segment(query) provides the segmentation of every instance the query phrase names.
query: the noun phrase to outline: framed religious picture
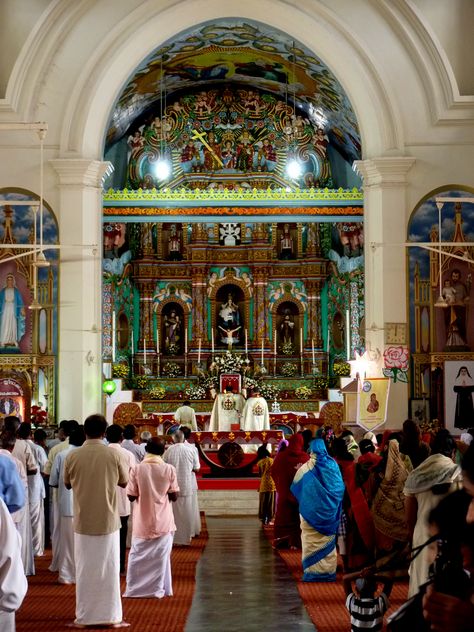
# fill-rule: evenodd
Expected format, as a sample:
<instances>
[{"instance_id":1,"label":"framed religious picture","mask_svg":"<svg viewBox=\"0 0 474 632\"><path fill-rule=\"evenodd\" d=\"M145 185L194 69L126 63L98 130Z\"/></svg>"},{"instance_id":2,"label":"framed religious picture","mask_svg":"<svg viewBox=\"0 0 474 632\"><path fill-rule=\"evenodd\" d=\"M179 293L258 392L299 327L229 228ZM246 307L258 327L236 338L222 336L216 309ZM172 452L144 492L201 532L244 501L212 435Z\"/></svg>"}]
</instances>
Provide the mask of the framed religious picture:
<instances>
[{"instance_id":1,"label":"framed religious picture","mask_svg":"<svg viewBox=\"0 0 474 632\"><path fill-rule=\"evenodd\" d=\"M474 402L473 398L474 388L474 361L446 361L444 364L444 383L445 405L445 426L454 434L460 434L465 429L472 427L474 416Z\"/></svg>"},{"instance_id":2,"label":"framed religious picture","mask_svg":"<svg viewBox=\"0 0 474 632\"><path fill-rule=\"evenodd\" d=\"M368 431L372 431L386 421L390 383L390 378L366 378L361 383L357 395L357 424Z\"/></svg>"},{"instance_id":3,"label":"framed religious picture","mask_svg":"<svg viewBox=\"0 0 474 632\"><path fill-rule=\"evenodd\" d=\"M418 399L414 398L410 400L410 418L414 421L419 425L426 423L430 418L429 402L428 398L422 398Z\"/></svg>"}]
</instances>

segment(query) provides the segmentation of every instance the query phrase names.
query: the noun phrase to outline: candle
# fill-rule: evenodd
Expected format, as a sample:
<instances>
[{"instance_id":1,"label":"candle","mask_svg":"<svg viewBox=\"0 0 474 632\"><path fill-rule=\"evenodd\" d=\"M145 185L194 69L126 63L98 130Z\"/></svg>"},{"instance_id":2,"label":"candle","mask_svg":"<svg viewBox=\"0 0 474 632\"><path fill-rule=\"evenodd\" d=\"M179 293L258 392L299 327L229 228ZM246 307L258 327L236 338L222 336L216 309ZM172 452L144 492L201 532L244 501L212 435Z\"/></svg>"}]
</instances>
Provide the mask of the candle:
<instances>
[{"instance_id":1,"label":"candle","mask_svg":"<svg viewBox=\"0 0 474 632\"><path fill-rule=\"evenodd\" d=\"M351 353L350 344L350 315L349 310L346 310L346 347L347 361L351 360L350 359L350 351Z\"/></svg>"},{"instance_id":2,"label":"candle","mask_svg":"<svg viewBox=\"0 0 474 632\"><path fill-rule=\"evenodd\" d=\"M112 362L115 362L116 348L116 315L114 310L112 313Z\"/></svg>"},{"instance_id":3,"label":"candle","mask_svg":"<svg viewBox=\"0 0 474 632\"><path fill-rule=\"evenodd\" d=\"M314 342L314 338L312 338L312 363L315 364L315 351Z\"/></svg>"},{"instance_id":4,"label":"candle","mask_svg":"<svg viewBox=\"0 0 474 632\"><path fill-rule=\"evenodd\" d=\"M212 328L211 330L211 346L212 354L214 354L214 332Z\"/></svg>"},{"instance_id":5,"label":"candle","mask_svg":"<svg viewBox=\"0 0 474 632\"><path fill-rule=\"evenodd\" d=\"M245 354L247 357L248 353L248 333L246 328L245 330Z\"/></svg>"},{"instance_id":6,"label":"candle","mask_svg":"<svg viewBox=\"0 0 474 632\"><path fill-rule=\"evenodd\" d=\"M261 364L263 367L264 361L264 341L262 337L261 350Z\"/></svg>"},{"instance_id":7,"label":"candle","mask_svg":"<svg viewBox=\"0 0 474 632\"><path fill-rule=\"evenodd\" d=\"M300 328L300 354L303 355L303 330L304 329Z\"/></svg>"},{"instance_id":8,"label":"candle","mask_svg":"<svg viewBox=\"0 0 474 632\"><path fill-rule=\"evenodd\" d=\"M327 346L326 344L327 349L326 350L329 355L330 349L330 331L328 327L327 334Z\"/></svg>"},{"instance_id":9,"label":"candle","mask_svg":"<svg viewBox=\"0 0 474 632\"><path fill-rule=\"evenodd\" d=\"M134 354L134 338L133 327L131 330L131 351L132 357Z\"/></svg>"},{"instance_id":10,"label":"candle","mask_svg":"<svg viewBox=\"0 0 474 632\"><path fill-rule=\"evenodd\" d=\"M274 330L274 354L276 357L277 351L277 330Z\"/></svg>"},{"instance_id":11,"label":"candle","mask_svg":"<svg viewBox=\"0 0 474 632\"><path fill-rule=\"evenodd\" d=\"M144 338L143 347L144 359L144 363L146 366L147 362L146 343L146 338Z\"/></svg>"},{"instance_id":12,"label":"candle","mask_svg":"<svg viewBox=\"0 0 474 632\"><path fill-rule=\"evenodd\" d=\"M201 338L199 338L198 341L198 357L197 361L199 365L201 358Z\"/></svg>"},{"instance_id":13,"label":"candle","mask_svg":"<svg viewBox=\"0 0 474 632\"><path fill-rule=\"evenodd\" d=\"M156 328L156 351L158 355L160 352L160 345L159 334L158 325Z\"/></svg>"},{"instance_id":14,"label":"candle","mask_svg":"<svg viewBox=\"0 0 474 632\"><path fill-rule=\"evenodd\" d=\"M188 347L188 333L189 332L185 331L185 338L184 336L185 347L184 352L185 350L185 355L187 355Z\"/></svg>"}]
</instances>

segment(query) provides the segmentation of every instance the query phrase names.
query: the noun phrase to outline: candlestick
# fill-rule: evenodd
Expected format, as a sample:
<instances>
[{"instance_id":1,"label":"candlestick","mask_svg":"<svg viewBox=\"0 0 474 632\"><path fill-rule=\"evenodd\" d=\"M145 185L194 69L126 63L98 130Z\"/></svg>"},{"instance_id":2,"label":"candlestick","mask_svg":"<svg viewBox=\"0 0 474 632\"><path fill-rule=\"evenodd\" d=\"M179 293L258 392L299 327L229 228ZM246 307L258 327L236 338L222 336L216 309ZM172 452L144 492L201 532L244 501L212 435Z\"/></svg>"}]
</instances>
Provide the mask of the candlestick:
<instances>
[{"instance_id":1,"label":"candlestick","mask_svg":"<svg viewBox=\"0 0 474 632\"><path fill-rule=\"evenodd\" d=\"M303 355L303 330L304 329L300 328L300 354Z\"/></svg>"},{"instance_id":2,"label":"candlestick","mask_svg":"<svg viewBox=\"0 0 474 632\"><path fill-rule=\"evenodd\" d=\"M198 356L197 363L200 364L201 356L201 338L199 338L198 341Z\"/></svg>"},{"instance_id":3,"label":"candlestick","mask_svg":"<svg viewBox=\"0 0 474 632\"><path fill-rule=\"evenodd\" d=\"M116 315L114 310L112 313L112 360L113 364L115 362L116 348Z\"/></svg>"},{"instance_id":4,"label":"candlestick","mask_svg":"<svg viewBox=\"0 0 474 632\"><path fill-rule=\"evenodd\" d=\"M212 354L214 354L214 331L215 330L211 329L211 346Z\"/></svg>"},{"instance_id":5,"label":"candlestick","mask_svg":"<svg viewBox=\"0 0 474 632\"><path fill-rule=\"evenodd\" d=\"M277 331L275 328L274 333L274 354L276 357L277 351Z\"/></svg>"},{"instance_id":6,"label":"candlestick","mask_svg":"<svg viewBox=\"0 0 474 632\"><path fill-rule=\"evenodd\" d=\"M146 338L144 338L143 348L144 354L144 363L146 366L147 362L146 343Z\"/></svg>"},{"instance_id":7,"label":"candlestick","mask_svg":"<svg viewBox=\"0 0 474 632\"><path fill-rule=\"evenodd\" d=\"M346 310L346 349L347 361L349 361L351 352L350 345L350 314L349 310Z\"/></svg>"},{"instance_id":8,"label":"candlestick","mask_svg":"<svg viewBox=\"0 0 474 632\"><path fill-rule=\"evenodd\" d=\"M315 351L314 342L314 338L312 338L312 363L315 364Z\"/></svg>"},{"instance_id":9,"label":"candlestick","mask_svg":"<svg viewBox=\"0 0 474 632\"><path fill-rule=\"evenodd\" d=\"M248 333L246 328L245 330L245 354L247 357L248 353Z\"/></svg>"}]
</instances>

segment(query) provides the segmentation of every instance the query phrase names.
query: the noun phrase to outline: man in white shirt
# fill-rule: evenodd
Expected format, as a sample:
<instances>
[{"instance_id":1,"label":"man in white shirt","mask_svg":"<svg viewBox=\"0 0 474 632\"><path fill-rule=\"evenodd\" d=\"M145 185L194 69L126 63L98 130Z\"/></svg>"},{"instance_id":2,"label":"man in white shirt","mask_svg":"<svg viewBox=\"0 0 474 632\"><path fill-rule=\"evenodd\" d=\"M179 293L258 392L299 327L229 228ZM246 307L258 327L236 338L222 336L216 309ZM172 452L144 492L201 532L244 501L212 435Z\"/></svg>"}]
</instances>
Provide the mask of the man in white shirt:
<instances>
[{"instance_id":1,"label":"man in white shirt","mask_svg":"<svg viewBox=\"0 0 474 632\"><path fill-rule=\"evenodd\" d=\"M174 416L175 421L179 423L181 426L185 426L189 427L193 431L198 431L196 417L194 409L190 405L190 401L186 400L183 405L178 408L175 413Z\"/></svg>"},{"instance_id":2,"label":"man in white shirt","mask_svg":"<svg viewBox=\"0 0 474 632\"><path fill-rule=\"evenodd\" d=\"M126 547L128 528L128 522L131 511L131 504L126 493L126 489L122 487L117 488L118 507L121 524L120 531L120 573L125 575L125 563ZM116 424L107 427L106 434L106 438L109 444L109 448L116 450L120 454L127 465L127 469L130 477L130 472L136 465L136 459L132 453L121 446L123 438L123 432L122 427Z\"/></svg>"},{"instance_id":3,"label":"man in white shirt","mask_svg":"<svg viewBox=\"0 0 474 632\"><path fill-rule=\"evenodd\" d=\"M173 436L175 443L166 450L163 459L166 463L173 465L176 469L177 479L179 487L179 497L173 504L173 511L176 528L174 539L174 544L179 545L189 545L193 536L195 535L195 512L194 497L196 481L195 474L200 468L199 458L196 450L191 446L184 443L185 438L182 430L177 430Z\"/></svg>"},{"instance_id":4,"label":"man in white shirt","mask_svg":"<svg viewBox=\"0 0 474 632\"><path fill-rule=\"evenodd\" d=\"M144 457L144 453L140 446L134 441L136 434L136 429L134 425L130 424L125 426L123 430L123 440L121 444L121 447L131 452L135 458L137 464L141 462Z\"/></svg>"},{"instance_id":5,"label":"man in white shirt","mask_svg":"<svg viewBox=\"0 0 474 632\"><path fill-rule=\"evenodd\" d=\"M193 510L194 518L193 537L198 536L201 531L201 519L199 507L198 496L198 486L196 473L197 472L193 471ZM199 454L197 448L195 444L189 442L189 438L191 434L191 430L186 426L179 427L185 437L184 445L190 447L188 448L198 454L198 460L199 458Z\"/></svg>"}]
</instances>

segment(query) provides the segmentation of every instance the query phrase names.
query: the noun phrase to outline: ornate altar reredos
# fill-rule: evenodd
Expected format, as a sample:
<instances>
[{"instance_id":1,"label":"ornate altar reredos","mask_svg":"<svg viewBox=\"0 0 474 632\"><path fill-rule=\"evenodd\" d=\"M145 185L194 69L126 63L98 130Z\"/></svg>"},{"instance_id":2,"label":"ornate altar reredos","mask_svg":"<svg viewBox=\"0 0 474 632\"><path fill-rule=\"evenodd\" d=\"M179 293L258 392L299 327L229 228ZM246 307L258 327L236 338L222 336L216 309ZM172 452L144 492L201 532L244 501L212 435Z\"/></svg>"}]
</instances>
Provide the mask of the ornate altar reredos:
<instances>
[{"instance_id":1,"label":"ornate altar reredos","mask_svg":"<svg viewBox=\"0 0 474 632\"><path fill-rule=\"evenodd\" d=\"M32 404L48 411L50 419L55 419L55 376L57 345L57 302L58 298L57 283L57 251L47 247L58 243L58 231L55 217L48 208L44 208L43 223L44 260L38 265L32 252L28 252L20 247L34 242L35 215L38 211L38 197L16 190L1 190L0 195L0 299L0 418L9 414L17 415L23 420L30 420L30 408Z\"/></svg>"}]
</instances>

